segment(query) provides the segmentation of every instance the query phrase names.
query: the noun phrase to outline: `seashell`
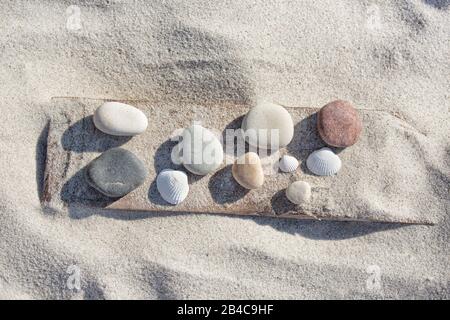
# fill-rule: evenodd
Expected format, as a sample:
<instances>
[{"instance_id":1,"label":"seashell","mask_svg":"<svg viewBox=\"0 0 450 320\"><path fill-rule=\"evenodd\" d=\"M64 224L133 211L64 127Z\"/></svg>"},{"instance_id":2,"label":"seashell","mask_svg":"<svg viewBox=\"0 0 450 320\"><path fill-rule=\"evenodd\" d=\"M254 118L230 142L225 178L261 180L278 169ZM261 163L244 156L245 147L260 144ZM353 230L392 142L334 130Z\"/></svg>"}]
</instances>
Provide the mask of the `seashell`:
<instances>
[{"instance_id":1,"label":"seashell","mask_svg":"<svg viewBox=\"0 0 450 320\"><path fill-rule=\"evenodd\" d=\"M308 182L300 181L296 181L289 185L289 186L286 190L286 196L289 200L290 201L295 204L302 204L310 201L311 195L311 187Z\"/></svg>"},{"instance_id":2,"label":"seashell","mask_svg":"<svg viewBox=\"0 0 450 320\"><path fill-rule=\"evenodd\" d=\"M251 146L271 150L278 150L279 148L287 146L293 138L294 132L294 126L292 118L288 111L283 107L279 105L267 102L259 102L256 106L251 109L244 118L242 124L242 129L245 139Z\"/></svg>"},{"instance_id":3,"label":"seashell","mask_svg":"<svg viewBox=\"0 0 450 320\"><path fill-rule=\"evenodd\" d=\"M206 175L218 169L223 161L223 146L217 137L209 130L199 125L195 124L183 131L183 140L177 146L174 151L187 170L198 175ZM173 159L172 160L175 164L177 161L177 156L172 155Z\"/></svg>"},{"instance_id":4,"label":"seashell","mask_svg":"<svg viewBox=\"0 0 450 320\"><path fill-rule=\"evenodd\" d=\"M259 188L263 185L264 181L264 174L260 159L258 155L254 152L250 152L243 155L237 159L234 163L232 167L232 174L236 181L243 187L247 189L255 189Z\"/></svg>"},{"instance_id":5,"label":"seashell","mask_svg":"<svg viewBox=\"0 0 450 320\"><path fill-rule=\"evenodd\" d=\"M314 151L307 159L307 168L313 173L320 176L331 176L337 173L340 169L342 164L340 158L335 154L330 149L325 147L319 150Z\"/></svg>"},{"instance_id":6,"label":"seashell","mask_svg":"<svg viewBox=\"0 0 450 320\"><path fill-rule=\"evenodd\" d=\"M141 111L133 106L117 102L106 102L96 110L93 117L93 121L97 129L108 134L118 136L134 136L143 133L147 128L148 124L148 120L145 114Z\"/></svg>"},{"instance_id":7,"label":"seashell","mask_svg":"<svg viewBox=\"0 0 450 320\"><path fill-rule=\"evenodd\" d=\"M162 198L169 203L175 205L179 204L184 201L187 196L189 192L188 178L185 172L174 170L166 169L159 173L156 181L158 190Z\"/></svg>"},{"instance_id":8,"label":"seashell","mask_svg":"<svg viewBox=\"0 0 450 320\"><path fill-rule=\"evenodd\" d=\"M318 113L317 127L319 134L324 142L330 146L341 147L348 147L356 143L362 131L362 122L359 117L357 112L350 102L340 100L336 100L325 105Z\"/></svg>"},{"instance_id":9,"label":"seashell","mask_svg":"<svg viewBox=\"0 0 450 320\"><path fill-rule=\"evenodd\" d=\"M279 167L281 171L286 172L291 172L295 171L298 168L299 164L298 160L295 157L287 155L285 155L280 159L279 163Z\"/></svg>"}]
</instances>

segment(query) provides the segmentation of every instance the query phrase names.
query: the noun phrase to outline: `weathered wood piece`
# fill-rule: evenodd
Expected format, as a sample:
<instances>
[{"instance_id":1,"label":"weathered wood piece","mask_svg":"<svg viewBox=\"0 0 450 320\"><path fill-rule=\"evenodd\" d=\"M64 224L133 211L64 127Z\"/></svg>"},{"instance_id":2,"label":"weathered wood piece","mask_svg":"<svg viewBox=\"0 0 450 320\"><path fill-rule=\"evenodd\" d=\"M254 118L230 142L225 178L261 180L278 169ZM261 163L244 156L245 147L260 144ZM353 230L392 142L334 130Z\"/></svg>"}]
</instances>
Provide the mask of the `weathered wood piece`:
<instances>
[{"instance_id":1,"label":"weathered wood piece","mask_svg":"<svg viewBox=\"0 0 450 320\"><path fill-rule=\"evenodd\" d=\"M104 101L78 98L58 98L53 100L56 110L50 124L43 204L56 210L66 208L88 207L135 211L205 213L236 215L258 215L283 218L349 220L429 224L434 222L433 217L428 217L421 203L423 195L409 194L406 182L417 179L416 173L405 167L404 181L390 182L388 194L384 191L391 178L390 166L398 164L397 170L401 170L401 164L386 163L384 154L396 151L391 139L409 144L403 137L401 120L388 113L380 111L359 111L365 127L364 132L357 144L344 150L335 149L344 163L341 170L335 177L317 177L308 172L305 164L307 156L313 151L325 146L316 131L316 108L287 108L294 120L295 132L293 141L277 155L265 159L277 160L279 155L288 153L300 160L302 166L294 173L278 173L266 175L264 187L257 190L245 190L234 181L231 172L231 165L235 157L234 150L226 150L226 162L216 173L201 177L189 173L190 192L186 200L178 206L169 205L160 196L156 188L156 174L165 168L182 168L171 163L171 150L177 143L170 138L176 136L177 130L188 126L195 121L225 137L226 130L237 129L250 106L238 105L213 105L207 106L183 104L163 104L145 101L126 101L144 112L149 120L149 127L144 134L131 138L109 136L95 129L92 120L93 111ZM149 177L143 185L128 195L120 199L107 198L88 186L84 179L83 168L92 160L110 148L120 146L135 153L149 168ZM284 194L289 182L303 179L312 185L312 198L309 204L299 206L290 203ZM372 172L370 181L367 177L366 172Z\"/></svg>"}]
</instances>

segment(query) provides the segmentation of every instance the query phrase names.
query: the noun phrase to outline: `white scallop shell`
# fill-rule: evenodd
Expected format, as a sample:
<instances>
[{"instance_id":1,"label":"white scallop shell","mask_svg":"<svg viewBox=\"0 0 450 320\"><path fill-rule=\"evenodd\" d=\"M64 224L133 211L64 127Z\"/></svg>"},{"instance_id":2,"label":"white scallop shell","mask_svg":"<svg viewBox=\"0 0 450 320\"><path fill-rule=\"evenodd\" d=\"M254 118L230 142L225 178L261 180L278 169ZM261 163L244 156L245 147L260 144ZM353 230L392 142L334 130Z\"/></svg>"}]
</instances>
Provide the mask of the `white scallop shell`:
<instances>
[{"instance_id":1,"label":"white scallop shell","mask_svg":"<svg viewBox=\"0 0 450 320\"><path fill-rule=\"evenodd\" d=\"M186 174L181 171L165 169L158 176L156 181L158 190L162 198L166 201L171 204L176 205L184 201L187 196L189 192L188 178Z\"/></svg>"},{"instance_id":2,"label":"white scallop shell","mask_svg":"<svg viewBox=\"0 0 450 320\"><path fill-rule=\"evenodd\" d=\"M332 150L328 148L322 148L322 149L314 151L308 158L306 163L309 170L313 173L320 176L331 176L337 173L340 169L342 164L340 158L335 154L334 154Z\"/></svg>"},{"instance_id":3,"label":"white scallop shell","mask_svg":"<svg viewBox=\"0 0 450 320\"><path fill-rule=\"evenodd\" d=\"M284 172L292 172L296 170L298 168L299 164L298 160L295 157L287 155L285 155L280 159L279 166L280 170Z\"/></svg>"}]
</instances>

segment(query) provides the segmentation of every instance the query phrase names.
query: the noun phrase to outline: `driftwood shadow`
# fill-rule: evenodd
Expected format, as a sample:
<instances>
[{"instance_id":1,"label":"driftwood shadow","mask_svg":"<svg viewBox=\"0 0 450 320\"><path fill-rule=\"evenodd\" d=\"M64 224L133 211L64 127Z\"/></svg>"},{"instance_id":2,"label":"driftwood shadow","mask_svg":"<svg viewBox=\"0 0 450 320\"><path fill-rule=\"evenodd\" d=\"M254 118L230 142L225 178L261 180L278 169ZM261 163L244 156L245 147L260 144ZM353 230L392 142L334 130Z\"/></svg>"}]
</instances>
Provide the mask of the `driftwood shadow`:
<instances>
[{"instance_id":1,"label":"driftwood shadow","mask_svg":"<svg viewBox=\"0 0 450 320\"><path fill-rule=\"evenodd\" d=\"M193 213L185 212L154 211L150 212L141 211L123 210L117 210L105 208L93 208L84 206L72 205L68 207L70 218L77 220L87 218L94 215L99 216L110 219L128 221L133 221L156 218L167 218L179 216L184 215L190 215Z\"/></svg>"},{"instance_id":2,"label":"driftwood shadow","mask_svg":"<svg viewBox=\"0 0 450 320\"><path fill-rule=\"evenodd\" d=\"M129 141L132 137L113 136L104 133L97 129L94 124L92 115L85 117L70 125L64 132L61 139L61 143L64 150L78 153L87 152L103 152L112 148L118 147Z\"/></svg>"},{"instance_id":3,"label":"driftwood shadow","mask_svg":"<svg viewBox=\"0 0 450 320\"><path fill-rule=\"evenodd\" d=\"M447 10L450 5L450 0L423 0L426 4L431 6L437 9L442 10Z\"/></svg>"},{"instance_id":4,"label":"driftwood shadow","mask_svg":"<svg viewBox=\"0 0 450 320\"><path fill-rule=\"evenodd\" d=\"M219 204L228 204L233 203L241 199L247 195L250 190L248 190L239 185L232 176L231 165L228 165L215 173L210 179L208 183L208 187L211 195L214 201Z\"/></svg>"},{"instance_id":5,"label":"driftwood shadow","mask_svg":"<svg viewBox=\"0 0 450 320\"><path fill-rule=\"evenodd\" d=\"M36 146L35 154L36 154L35 158L36 164L36 180L37 190L38 196L41 202L43 200L44 184L46 166L47 156L47 144L50 125L50 121L48 121L41 132L38 138Z\"/></svg>"},{"instance_id":6,"label":"driftwood shadow","mask_svg":"<svg viewBox=\"0 0 450 320\"><path fill-rule=\"evenodd\" d=\"M336 221L303 220L283 219L267 218L254 218L254 221L258 224L271 227L276 230L294 235L299 235L309 239L318 240L327 240L331 241L336 240L342 240L354 238L374 233L408 227L408 225L397 223L369 222L347 221Z\"/></svg>"}]
</instances>

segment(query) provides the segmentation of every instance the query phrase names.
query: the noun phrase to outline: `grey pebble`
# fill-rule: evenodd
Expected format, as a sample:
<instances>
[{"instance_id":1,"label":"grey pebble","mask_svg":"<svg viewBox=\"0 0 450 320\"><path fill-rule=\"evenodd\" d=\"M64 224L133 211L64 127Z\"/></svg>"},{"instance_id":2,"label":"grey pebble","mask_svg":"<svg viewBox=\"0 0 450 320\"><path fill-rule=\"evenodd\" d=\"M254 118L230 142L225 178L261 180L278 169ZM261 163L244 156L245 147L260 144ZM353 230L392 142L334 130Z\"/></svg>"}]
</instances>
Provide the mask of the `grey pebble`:
<instances>
[{"instance_id":1,"label":"grey pebble","mask_svg":"<svg viewBox=\"0 0 450 320\"><path fill-rule=\"evenodd\" d=\"M130 151L120 148L115 148L107 151L91 162L87 167L85 173L87 181L91 186L103 194L115 198L122 197L129 193L138 187L144 182L148 175L148 171L143 162L135 155Z\"/></svg>"}]
</instances>

